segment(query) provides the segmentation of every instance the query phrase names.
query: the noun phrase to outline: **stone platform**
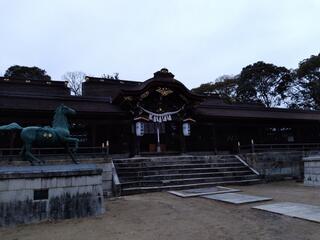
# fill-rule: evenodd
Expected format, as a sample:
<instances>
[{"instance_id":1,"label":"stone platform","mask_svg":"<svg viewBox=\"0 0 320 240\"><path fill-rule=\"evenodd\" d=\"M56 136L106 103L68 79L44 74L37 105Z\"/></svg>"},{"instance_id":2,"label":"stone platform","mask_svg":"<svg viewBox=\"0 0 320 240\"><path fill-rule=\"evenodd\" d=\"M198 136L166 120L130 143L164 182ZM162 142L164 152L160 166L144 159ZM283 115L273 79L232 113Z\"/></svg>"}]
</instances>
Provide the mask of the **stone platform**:
<instances>
[{"instance_id":1,"label":"stone platform","mask_svg":"<svg viewBox=\"0 0 320 240\"><path fill-rule=\"evenodd\" d=\"M94 164L99 168L103 169L102 176L102 184L104 197L109 197L113 195L113 186L112 182L113 166L112 162L110 158L106 158L90 156L86 155L88 156L80 156L76 159L82 164L80 165L87 164ZM72 165L70 159L66 157L60 156L59 157L55 156L41 156L41 159L45 160L48 165ZM12 161L0 161L0 169L4 169L2 168L10 166L14 167L19 166L19 167L26 166L30 166L30 163L27 161L23 161L19 159L16 159Z\"/></svg>"},{"instance_id":2,"label":"stone platform","mask_svg":"<svg viewBox=\"0 0 320 240\"><path fill-rule=\"evenodd\" d=\"M258 202L263 201L267 201L272 200L272 198L266 197L257 196L244 194L234 193L221 193L223 194L209 195L201 196L204 198L220 201L233 204L242 204Z\"/></svg>"},{"instance_id":3,"label":"stone platform","mask_svg":"<svg viewBox=\"0 0 320 240\"><path fill-rule=\"evenodd\" d=\"M170 193L177 196L185 198L190 197L194 197L206 195L218 194L234 192L238 192L241 190L235 189L219 186L214 186L216 187L203 188L189 189L177 191L167 191Z\"/></svg>"},{"instance_id":4,"label":"stone platform","mask_svg":"<svg viewBox=\"0 0 320 240\"><path fill-rule=\"evenodd\" d=\"M303 158L304 164L304 185L307 186L320 186L320 155L314 155L316 156L312 156Z\"/></svg>"},{"instance_id":5,"label":"stone platform","mask_svg":"<svg viewBox=\"0 0 320 240\"><path fill-rule=\"evenodd\" d=\"M320 223L320 206L311 205L298 203L286 202L283 202L279 203L262 205L254 207L252 208L256 209L270 212L285 215L291 217L299 218L302 219L315 222Z\"/></svg>"},{"instance_id":6,"label":"stone platform","mask_svg":"<svg viewBox=\"0 0 320 240\"><path fill-rule=\"evenodd\" d=\"M50 220L73 218L98 215L104 212L103 194L102 185L102 169L92 164L68 165L33 166L5 167L0 167L0 226L4 226L29 223Z\"/></svg>"}]
</instances>

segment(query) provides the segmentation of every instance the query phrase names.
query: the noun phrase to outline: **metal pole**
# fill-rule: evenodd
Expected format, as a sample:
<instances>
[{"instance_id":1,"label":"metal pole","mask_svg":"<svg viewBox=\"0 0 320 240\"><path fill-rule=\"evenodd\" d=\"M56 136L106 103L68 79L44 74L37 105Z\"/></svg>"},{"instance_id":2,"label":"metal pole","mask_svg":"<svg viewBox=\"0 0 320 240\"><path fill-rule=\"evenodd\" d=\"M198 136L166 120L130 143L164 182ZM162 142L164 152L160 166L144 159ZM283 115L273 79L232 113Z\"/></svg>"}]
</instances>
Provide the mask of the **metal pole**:
<instances>
[{"instance_id":1,"label":"metal pole","mask_svg":"<svg viewBox=\"0 0 320 240\"><path fill-rule=\"evenodd\" d=\"M109 140L107 140L106 143L106 149L107 159L109 156Z\"/></svg>"},{"instance_id":2,"label":"metal pole","mask_svg":"<svg viewBox=\"0 0 320 240\"><path fill-rule=\"evenodd\" d=\"M159 124L157 124L157 152L160 153L161 152L160 137L160 133Z\"/></svg>"},{"instance_id":3,"label":"metal pole","mask_svg":"<svg viewBox=\"0 0 320 240\"><path fill-rule=\"evenodd\" d=\"M102 149L102 152L104 160L106 160L106 155L105 148L105 144L106 143L102 142L102 147L101 145Z\"/></svg>"},{"instance_id":4,"label":"metal pole","mask_svg":"<svg viewBox=\"0 0 320 240\"><path fill-rule=\"evenodd\" d=\"M251 139L251 150L253 154L255 152L254 141L255 140Z\"/></svg>"}]
</instances>

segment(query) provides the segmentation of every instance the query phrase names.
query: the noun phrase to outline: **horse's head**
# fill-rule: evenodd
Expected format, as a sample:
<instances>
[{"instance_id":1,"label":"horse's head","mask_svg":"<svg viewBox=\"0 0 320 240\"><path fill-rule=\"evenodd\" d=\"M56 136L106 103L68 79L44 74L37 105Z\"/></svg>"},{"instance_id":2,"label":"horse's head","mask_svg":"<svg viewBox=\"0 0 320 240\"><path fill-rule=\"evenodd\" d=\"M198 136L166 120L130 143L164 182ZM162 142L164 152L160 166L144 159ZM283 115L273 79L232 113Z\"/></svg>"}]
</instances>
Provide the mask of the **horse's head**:
<instances>
[{"instance_id":1,"label":"horse's head","mask_svg":"<svg viewBox=\"0 0 320 240\"><path fill-rule=\"evenodd\" d=\"M77 112L73 109L64 105L65 104L61 104L57 109L56 111L60 111L62 114L67 115L75 115L76 113Z\"/></svg>"},{"instance_id":2,"label":"horse's head","mask_svg":"<svg viewBox=\"0 0 320 240\"><path fill-rule=\"evenodd\" d=\"M55 129L56 127L65 128L69 128L68 119L67 120L67 115L72 115L76 114L76 111L73 109L68 107L63 104L62 104L56 108L55 113L53 119L52 125Z\"/></svg>"}]
</instances>

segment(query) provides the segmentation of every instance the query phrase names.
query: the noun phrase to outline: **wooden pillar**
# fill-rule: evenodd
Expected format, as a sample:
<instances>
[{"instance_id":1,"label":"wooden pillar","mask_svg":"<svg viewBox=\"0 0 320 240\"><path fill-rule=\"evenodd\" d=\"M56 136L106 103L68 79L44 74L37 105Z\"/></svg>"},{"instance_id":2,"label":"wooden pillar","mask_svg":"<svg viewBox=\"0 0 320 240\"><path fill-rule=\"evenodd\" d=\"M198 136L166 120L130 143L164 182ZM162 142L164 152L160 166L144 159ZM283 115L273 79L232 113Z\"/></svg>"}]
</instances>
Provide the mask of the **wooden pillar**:
<instances>
[{"instance_id":1,"label":"wooden pillar","mask_svg":"<svg viewBox=\"0 0 320 240\"><path fill-rule=\"evenodd\" d=\"M216 154L218 153L217 144L217 140L216 129L215 124L212 124L212 139L213 143L212 141L213 152Z\"/></svg>"},{"instance_id":2,"label":"wooden pillar","mask_svg":"<svg viewBox=\"0 0 320 240\"><path fill-rule=\"evenodd\" d=\"M187 151L186 146L186 141L185 136L182 135L184 134L180 134L180 139L181 153L185 153Z\"/></svg>"},{"instance_id":3,"label":"wooden pillar","mask_svg":"<svg viewBox=\"0 0 320 240\"><path fill-rule=\"evenodd\" d=\"M131 156L140 155L141 150L140 145L141 141L141 137L134 135L133 136L132 140L133 139L132 143L133 147L131 152Z\"/></svg>"},{"instance_id":4,"label":"wooden pillar","mask_svg":"<svg viewBox=\"0 0 320 240\"><path fill-rule=\"evenodd\" d=\"M96 128L97 128L96 124L93 124L91 130L91 135L92 137L91 141L92 147L95 147L96 145L96 136L97 138L96 133Z\"/></svg>"}]
</instances>

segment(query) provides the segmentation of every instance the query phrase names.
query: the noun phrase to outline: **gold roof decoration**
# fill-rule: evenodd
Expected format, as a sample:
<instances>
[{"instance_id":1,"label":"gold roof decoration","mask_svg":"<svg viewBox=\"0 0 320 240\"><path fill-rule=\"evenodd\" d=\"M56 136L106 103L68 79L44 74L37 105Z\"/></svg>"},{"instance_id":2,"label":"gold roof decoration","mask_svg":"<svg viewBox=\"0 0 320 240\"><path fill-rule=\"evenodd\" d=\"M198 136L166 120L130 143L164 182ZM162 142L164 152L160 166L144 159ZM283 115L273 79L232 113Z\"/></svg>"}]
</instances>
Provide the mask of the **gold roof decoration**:
<instances>
[{"instance_id":1,"label":"gold roof decoration","mask_svg":"<svg viewBox=\"0 0 320 240\"><path fill-rule=\"evenodd\" d=\"M171 90L171 89L163 87L160 87L155 90L158 92L163 96L167 96L172 93L174 92Z\"/></svg>"},{"instance_id":2,"label":"gold roof decoration","mask_svg":"<svg viewBox=\"0 0 320 240\"><path fill-rule=\"evenodd\" d=\"M131 96L126 96L125 98L124 96L124 100L128 101L132 101L133 100Z\"/></svg>"},{"instance_id":3,"label":"gold roof decoration","mask_svg":"<svg viewBox=\"0 0 320 240\"><path fill-rule=\"evenodd\" d=\"M141 93L141 97L140 95L141 99L145 98L149 95L149 91L144 92L142 95Z\"/></svg>"}]
</instances>

